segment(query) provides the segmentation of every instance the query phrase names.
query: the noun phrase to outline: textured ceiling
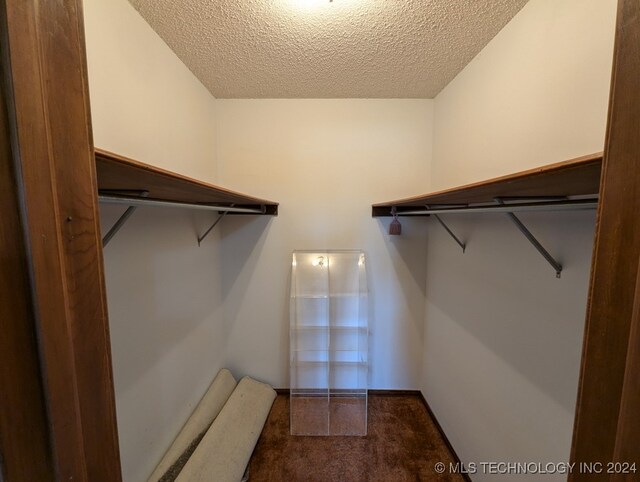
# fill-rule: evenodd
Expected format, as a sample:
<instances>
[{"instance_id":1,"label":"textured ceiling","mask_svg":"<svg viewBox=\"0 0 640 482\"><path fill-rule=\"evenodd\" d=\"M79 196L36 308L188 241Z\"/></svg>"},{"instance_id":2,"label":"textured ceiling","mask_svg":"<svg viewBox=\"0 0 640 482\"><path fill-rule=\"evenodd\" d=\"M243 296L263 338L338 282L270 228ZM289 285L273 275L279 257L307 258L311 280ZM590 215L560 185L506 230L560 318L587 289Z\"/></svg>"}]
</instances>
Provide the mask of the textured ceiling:
<instances>
[{"instance_id":1,"label":"textured ceiling","mask_svg":"<svg viewBox=\"0 0 640 482\"><path fill-rule=\"evenodd\" d=\"M528 0L286 0L129 0L179 57L217 98L433 98L502 28L523 6Z\"/></svg>"}]
</instances>

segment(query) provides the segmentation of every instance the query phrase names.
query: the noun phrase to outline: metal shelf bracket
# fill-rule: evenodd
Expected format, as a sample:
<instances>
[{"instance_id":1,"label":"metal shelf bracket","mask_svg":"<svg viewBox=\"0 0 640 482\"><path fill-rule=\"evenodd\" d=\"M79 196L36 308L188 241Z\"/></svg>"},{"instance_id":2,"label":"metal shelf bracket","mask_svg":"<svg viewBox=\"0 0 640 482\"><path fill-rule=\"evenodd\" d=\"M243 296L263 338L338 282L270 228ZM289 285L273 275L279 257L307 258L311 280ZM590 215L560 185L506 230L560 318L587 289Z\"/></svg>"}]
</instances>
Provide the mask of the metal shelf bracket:
<instances>
[{"instance_id":1,"label":"metal shelf bracket","mask_svg":"<svg viewBox=\"0 0 640 482\"><path fill-rule=\"evenodd\" d=\"M596 194L571 197L563 196L532 196L498 197L493 198L494 205L487 201L483 201L465 205L425 205L424 209L415 209L411 207L397 212L398 216L433 216L464 251L466 246L441 219L437 214L450 213L505 213L518 229L534 247L555 270L557 278L561 278L563 267L542 245L514 213L519 212L540 212L589 210L597 208L600 197ZM374 216L386 215L382 213L376 213L374 204Z\"/></svg>"},{"instance_id":2,"label":"metal shelf bracket","mask_svg":"<svg viewBox=\"0 0 640 482\"><path fill-rule=\"evenodd\" d=\"M446 231L454 240L461 248L463 253L465 252L466 248L466 244L460 240L440 217L438 214L432 214L435 218L442 226ZM429 206L426 206L427 209L429 209Z\"/></svg>"},{"instance_id":3,"label":"metal shelf bracket","mask_svg":"<svg viewBox=\"0 0 640 482\"><path fill-rule=\"evenodd\" d=\"M103 248L107 246L110 241L121 228L137 208L137 206L129 205L125 211L118 219L107 233L102 240ZM148 191L135 191L141 197L147 197L149 193Z\"/></svg>"},{"instance_id":4,"label":"metal shelf bracket","mask_svg":"<svg viewBox=\"0 0 640 482\"><path fill-rule=\"evenodd\" d=\"M223 207L219 208L219 215L212 225L208 228L202 236L198 237L198 246L200 246L202 242L215 227L228 213L233 212L242 212L252 214L266 214L266 206L262 205L259 210L254 209L236 208L234 202L227 207Z\"/></svg>"},{"instance_id":5,"label":"metal shelf bracket","mask_svg":"<svg viewBox=\"0 0 640 482\"><path fill-rule=\"evenodd\" d=\"M200 246L202 242L215 227L225 216L228 212L229 211L224 211L219 214L219 215L213 223L205 232L202 236L198 237L197 242L198 240L198 246ZM233 207L233 205L230 206Z\"/></svg>"},{"instance_id":6,"label":"metal shelf bracket","mask_svg":"<svg viewBox=\"0 0 640 482\"><path fill-rule=\"evenodd\" d=\"M99 193L99 201L106 204L115 204L128 206L126 210L109 231L103 238L103 248L109 242L135 210L140 206L152 206L213 211L217 211L220 214L211 227L201 236L197 238L199 247L201 243L211 231L222 219L227 213L258 214L265 215L267 210L267 205L260 205L260 207L251 207L245 206L235 207L235 202L227 206L202 203L198 203L171 201L156 199L144 199L149 195L149 191L117 190L101 190Z\"/></svg>"},{"instance_id":7,"label":"metal shelf bracket","mask_svg":"<svg viewBox=\"0 0 640 482\"><path fill-rule=\"evenodd\" d=\"M561 278L561 273L564 267L557 261L551 255L513 212L507 212L505 213L523 235L556 271L556 278ZM495 198L496 202L501 205L505 205L503 198Z\"/></svg>"}]
</instances>

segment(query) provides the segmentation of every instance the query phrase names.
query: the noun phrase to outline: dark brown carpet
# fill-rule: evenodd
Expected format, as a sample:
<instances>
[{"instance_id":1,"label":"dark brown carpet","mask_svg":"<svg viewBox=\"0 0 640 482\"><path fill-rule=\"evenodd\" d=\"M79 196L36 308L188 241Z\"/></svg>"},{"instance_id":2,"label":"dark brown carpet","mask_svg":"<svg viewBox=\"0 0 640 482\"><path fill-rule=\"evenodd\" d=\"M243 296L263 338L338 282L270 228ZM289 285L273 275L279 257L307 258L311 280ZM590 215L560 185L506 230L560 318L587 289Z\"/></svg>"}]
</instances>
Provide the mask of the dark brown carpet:
<instances>
[{"instance_id":1,"label":"dark brown carpet","mask_svg":"<svg viewBox=\"0 0 640 482\"><path fill-rule=\"evenodd\" d=\"M298 396L293 399L290 421L293 435L364 435L367 430L367 417L366 396L357 397L341 396L328 398L324 397L314 397Z\"/></svg>"},{"instance_id":2,"label":"dark brown carpet","mask_svg":"<svg viewBox=\"0 0 640 482\"><path fill-rule=\"evenodd\" d=\"M464 481L460 475L438 474L433 470L436 462L443 462L448 467L454 460L420 398L412 395L370 395L368 411L368 435L363 437L353 436L291 436L289 428L289 396L278 394L250 462L249 480L253 482L308 481L312 482L437 481Z\"/></svg>"}]
</instances>

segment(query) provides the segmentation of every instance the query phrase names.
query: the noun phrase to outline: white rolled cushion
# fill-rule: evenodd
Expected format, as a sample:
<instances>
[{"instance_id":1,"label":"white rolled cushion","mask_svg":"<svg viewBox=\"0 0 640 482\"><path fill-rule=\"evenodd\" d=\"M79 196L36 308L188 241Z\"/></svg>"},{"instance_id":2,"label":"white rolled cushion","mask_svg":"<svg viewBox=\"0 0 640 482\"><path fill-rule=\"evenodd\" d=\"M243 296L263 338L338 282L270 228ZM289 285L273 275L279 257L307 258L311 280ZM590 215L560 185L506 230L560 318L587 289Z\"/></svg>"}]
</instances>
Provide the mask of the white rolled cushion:
<instances>
[{"instance_id":1,"label":"white rolled cushion","mask_svg":"<svg viewBox=\"0 0 640 482\"><path fill-rule=\"evenodd\" d=\"M223 408L180 473L176 481L181 482L213 481L220 482L237 482L241 480L277 393L268 385L246 377L241 380Z\"/></svg>"},{"instance_id":2,"label":"white rolled cushion","mask_svg":"<svg viewBox=\"0 0 640 482\"><path fill-rule=\"evenodd\" d=\"M217 417L235 388L237 383L230 371L223 367L218 373L205 394L160 462L148 480L152 482L158 482L194 442L211 424Z\"/></svg>"}]
</instances>

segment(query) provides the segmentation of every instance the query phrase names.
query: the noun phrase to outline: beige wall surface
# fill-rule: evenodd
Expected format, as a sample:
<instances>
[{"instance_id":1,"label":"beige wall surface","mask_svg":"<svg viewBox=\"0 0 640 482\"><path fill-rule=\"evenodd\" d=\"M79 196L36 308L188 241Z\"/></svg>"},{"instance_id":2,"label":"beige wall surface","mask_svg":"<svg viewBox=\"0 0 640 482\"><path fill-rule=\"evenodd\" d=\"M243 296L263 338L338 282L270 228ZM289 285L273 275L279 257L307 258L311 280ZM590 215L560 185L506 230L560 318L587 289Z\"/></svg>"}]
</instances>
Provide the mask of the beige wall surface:
<instances>
[{"instance_id":1,"label":"beige wall surface","mask_svg":"<svg viewBox=\"0 0 640 482\"><path fill-rule=\"evenodd\" d=\"M279 217L251 223L241 218L225 219L222 227L223 279L225 318L229 332L227 360L232 371L248 371L278 387L288 387L289 282L292 251L296 249L362 249L366 252L370 300L370 340L371 388L414 388L418 386L422 353L425 273L425 223L421 220L403 220L403 237L390 237L386 232L389 220L371 218L371 204L426 189L431 150L432 100L217 100L220 177L222 185L278 200L281 204Z\"/></svg>"},{"instance_id":2,"label":"beige wall surface","mask_svg":"<svg viewBox=\"0 0 640 482\"><path fill-rule=\"evenodd\" d=\"M214 144L215 136L211 129L215 115L215 100L210 94L126 0L84 0L84 6L90 94L93 120L94 144L98 147L189 176L210 182L215 180Z\"/></svg>"},{"instance_id":3,"label":"beige wall surface","mask_svg":"<svg viewBox=\"0 0 640 482\"><path fill-rule=\"evenodd\" d=\"M577 388L595 218L595 212L522 214L521 218L564 268L561 279L503 214L469 215L445 218L455 233L468 242L465 255L436 224L428 236L423 392L463 462L499 461L516 462L568 462ZM431 172L432 188L437 189L463 184L603 150L611 69L616 0L532 0L435 99L434 151ZM497 476L479 471L472 480L495 481ZM499 480L524 480L527 476L512 474ZM567 476L547 474L545 480L564 480Z\"/></svg>"},{"instance_id":4,"label":"beige wall surface","mask_svg":"<svg viewBox=\"0 0 640 482\"><path fill-rule=\"evenodd\" d=\"M105 265L122 467L124 481L144 481L151 472L201 397L223 362L225 340L222 331L220 260L216 231L198 248L196 238L215 215L162 208L139 208L104 250ZM158 166L209 181L214 180L214 99L144 21L126 0L84 0L90 91L95 145ZM125 208L115 206L101 206L103 234L110 228Z\"/></svg>"},{"instance_id":5,"label":"beige wall surface","mask_svg":"<svg viewBox=\"0 0 640 482\"><path fill-rule=\"evenodd\" d=\"M611 70L616 0L531 0L523 9L435 99L434 160L431 173L432 189L440 189L506 174L603 150Z\"/></svg>"}]
</instances>

